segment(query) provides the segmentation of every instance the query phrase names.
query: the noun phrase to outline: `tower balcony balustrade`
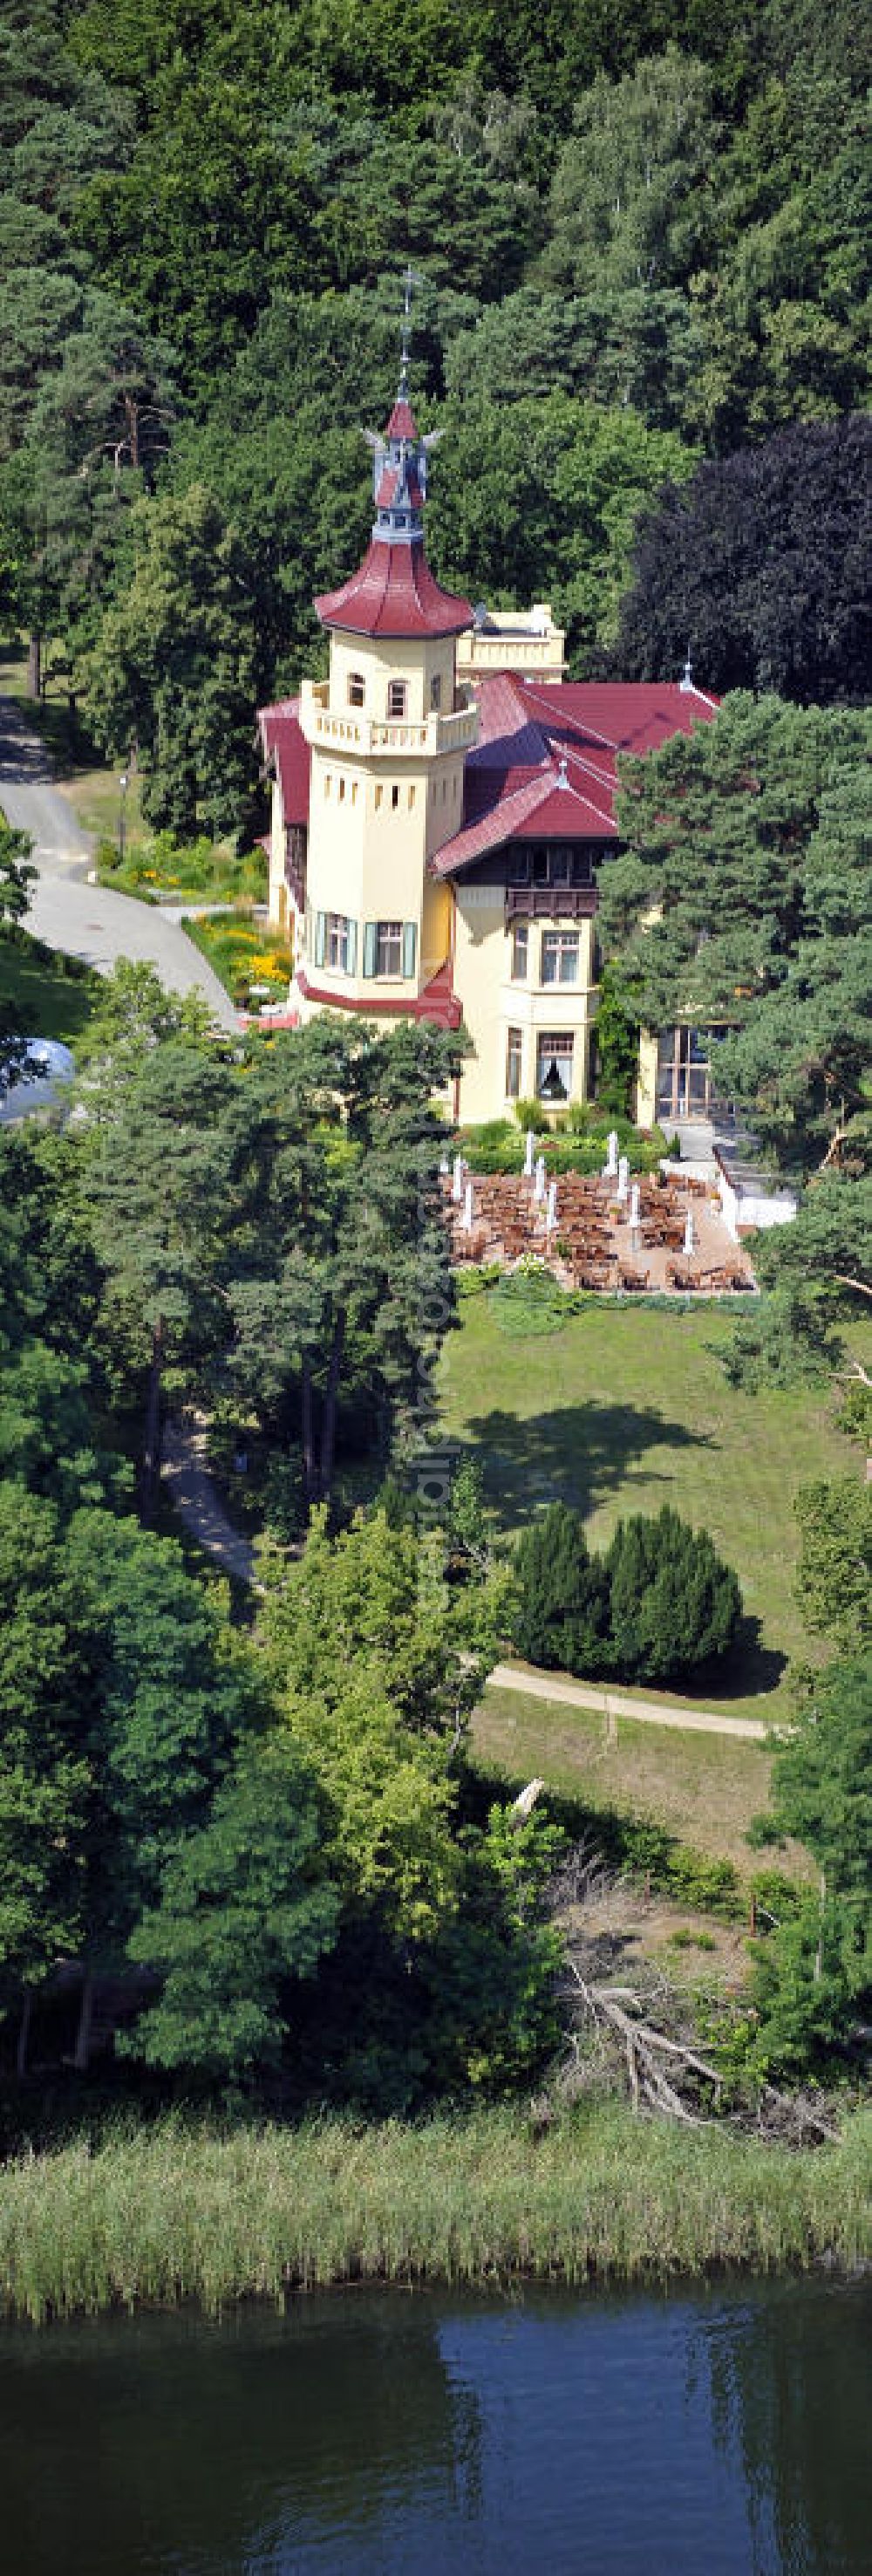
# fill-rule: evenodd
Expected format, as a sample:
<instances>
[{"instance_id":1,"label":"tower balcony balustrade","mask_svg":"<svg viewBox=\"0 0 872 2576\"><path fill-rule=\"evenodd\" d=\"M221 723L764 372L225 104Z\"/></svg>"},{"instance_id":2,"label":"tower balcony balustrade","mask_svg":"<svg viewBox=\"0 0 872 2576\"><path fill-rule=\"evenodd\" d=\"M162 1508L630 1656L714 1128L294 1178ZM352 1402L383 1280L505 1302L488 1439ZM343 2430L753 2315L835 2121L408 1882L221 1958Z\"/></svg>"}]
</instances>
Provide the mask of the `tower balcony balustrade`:
<instances>
[{"instance_id":1,"label":"tower balcony balustrade","mask_svg":"<svg viewBox=\"0 0 872 2576\"><path fill-rule=\"evenodd\" d=\"M362 758L384 756L416 759L472 749L478 734L478 711L475 705L462 707L449 713L431 712L420 723L408 718L380 720L351 708L337 710L329 705L329 682L303 682L300 701L299 720L304 737L314 746Z\"/></svg>"}]
</instances>

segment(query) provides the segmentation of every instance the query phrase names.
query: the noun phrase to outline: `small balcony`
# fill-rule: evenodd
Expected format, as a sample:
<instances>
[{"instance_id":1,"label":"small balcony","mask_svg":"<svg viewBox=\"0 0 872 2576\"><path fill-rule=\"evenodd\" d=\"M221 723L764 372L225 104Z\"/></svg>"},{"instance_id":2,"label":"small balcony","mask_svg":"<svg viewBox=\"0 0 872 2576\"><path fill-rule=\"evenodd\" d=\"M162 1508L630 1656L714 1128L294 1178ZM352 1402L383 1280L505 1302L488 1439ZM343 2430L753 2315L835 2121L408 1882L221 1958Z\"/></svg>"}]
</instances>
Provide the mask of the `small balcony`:
<instances>
[{"instance_id":1,"label":"small balcony","mask_svg":"<svg viewBox=\"0 0 872 2576\"><path fill-rule=\"evenodd\" d=\"M302 683L299 724L307 741L318 747L363 758L381 756L418 759L471 749L478 736L478 711L474 704L445 714L433 711L420 723L407 718L381 721L353 708L330 709L328 683Z\"/></svg>"}]
</instances>

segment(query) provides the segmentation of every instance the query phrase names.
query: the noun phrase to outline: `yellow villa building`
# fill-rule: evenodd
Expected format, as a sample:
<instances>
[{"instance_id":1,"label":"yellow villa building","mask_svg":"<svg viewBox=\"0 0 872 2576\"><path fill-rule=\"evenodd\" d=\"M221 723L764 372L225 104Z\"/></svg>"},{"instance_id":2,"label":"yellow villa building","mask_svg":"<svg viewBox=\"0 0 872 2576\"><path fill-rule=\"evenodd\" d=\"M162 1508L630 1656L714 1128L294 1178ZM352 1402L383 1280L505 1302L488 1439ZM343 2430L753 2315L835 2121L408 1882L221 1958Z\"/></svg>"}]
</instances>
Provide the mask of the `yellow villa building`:
<instances>
[{"instance_id":1,"label":"yellow villa building","mask_svg":"<svg viewBox=\"0 0 872 2576\"><path fill-rule=\"evenodd\" d=\"M597 871L617 845L614 806L617 753L644 751L716 714L716 703L685 680L676 684L575 683L564 678L564 639L544 602L525 613L493 614L441 589L426 560L423 519L431 439L419 437L408 399L405 358L398 396L383 436L373 437L375 515L370 544L356 574L314 604L331 640L329 678L303 682L299 696L259 711L261 742L272 780L269 919L290 936L293 961L288 1010L302 1023L325 1008L366 1014L386 1026L402 1014L467 1032L470 1043L453 1107L464 1124L500 1116L518 1099L537 1098L544 1112L590 1096L595 1077ZM640 1124L707 1106L706 1053L684 1029L641 1045L637 1110Z\"/></svg>"}]
</instances>

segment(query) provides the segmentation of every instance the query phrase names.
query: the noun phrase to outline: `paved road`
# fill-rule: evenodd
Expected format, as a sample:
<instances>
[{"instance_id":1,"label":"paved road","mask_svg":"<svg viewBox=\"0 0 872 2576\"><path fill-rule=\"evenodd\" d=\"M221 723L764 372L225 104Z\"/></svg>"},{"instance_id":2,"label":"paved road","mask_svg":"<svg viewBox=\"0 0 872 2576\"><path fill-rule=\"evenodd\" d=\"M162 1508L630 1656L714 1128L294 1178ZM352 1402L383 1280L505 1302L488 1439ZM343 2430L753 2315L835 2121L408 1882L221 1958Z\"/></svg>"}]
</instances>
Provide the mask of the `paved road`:
<instances>
[{"instance_id":1,"label":"paved road","mask_svg":"<svg viewBox=\"0 0 872 2576\"><path fill-rule=\"evenodd\" d=\"M699 1731L755 1741L766 1741L771 1730L766 1723L727 1716L720 1713L649 1703L630 1696L579 1682L559 1680L556 1675L525 1671L509 1665L497 1664L487 1678L486 1687L519 1692L526 1696L585 1709L594 1709L607 1716L622 1716L644 1723L687 1731Z\"/></svg>"},{"instance_id":2,"label":"paved road","mask_svg":"<svg viewBox=\"0 0 872 2576\"><path fill-rule=\"evenodd\" d=\"M50 945L80 958L106 974L121 956L153 964L167 989L201 993L219 1025L235 1032L238 1017L217 976L175 921L167 920L159 909L108 889L86 883L92 845L64 795L53 783L49 756L13 701L0 698L0 807L12 824L32 835L38 878L32 889L27 926Z\"/></svg>"}]
</instances>

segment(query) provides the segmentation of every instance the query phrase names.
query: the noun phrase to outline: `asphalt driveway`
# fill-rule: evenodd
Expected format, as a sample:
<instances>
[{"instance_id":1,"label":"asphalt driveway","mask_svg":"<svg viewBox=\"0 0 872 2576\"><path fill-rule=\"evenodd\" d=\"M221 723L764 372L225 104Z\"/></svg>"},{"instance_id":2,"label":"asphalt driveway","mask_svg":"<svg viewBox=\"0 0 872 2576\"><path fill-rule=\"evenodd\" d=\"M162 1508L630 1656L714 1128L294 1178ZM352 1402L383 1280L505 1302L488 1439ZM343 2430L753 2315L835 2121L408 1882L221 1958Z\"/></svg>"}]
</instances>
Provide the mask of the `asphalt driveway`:
<instances>
[{"instance_id":1,"label":"asphalt driveway","mask_svg":"<svg viewBox=\"0 0 872 2576\"><path fill-rule=\"evenodd\" d=\"M169 990L201 993L218 1024L234 1032L238 1024L235 1010L215 973L177 924L164 918L158 908L87 882L92 845L63 793L54 785L49 755L13 701L0 697L0 807L11 824L31 835L38 878L32 889L26 926L52 947L74 955L106 974L120 957L151 963Z\"/></svg>"}]
</instances>

